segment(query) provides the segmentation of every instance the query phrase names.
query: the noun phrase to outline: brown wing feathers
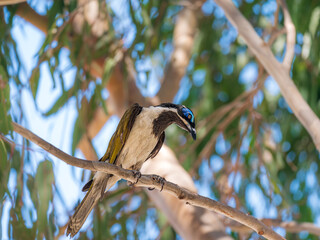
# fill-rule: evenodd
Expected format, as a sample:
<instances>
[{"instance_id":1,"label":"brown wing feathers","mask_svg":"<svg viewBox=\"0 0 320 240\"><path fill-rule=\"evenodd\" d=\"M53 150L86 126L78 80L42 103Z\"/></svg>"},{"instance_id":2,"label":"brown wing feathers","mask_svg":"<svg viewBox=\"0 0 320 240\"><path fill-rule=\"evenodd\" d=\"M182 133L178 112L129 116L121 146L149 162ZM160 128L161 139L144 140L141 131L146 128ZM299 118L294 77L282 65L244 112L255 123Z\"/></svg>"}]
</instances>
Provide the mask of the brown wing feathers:
<instances>
[{"instance_id":1,"label":"brown wing feathers","mask_svg":"<svg viewBox=\"0 0 320 240\"><path fill-rule=\"evenodd\" d=\"M116 160L127 140L136 118L141 112L142 108L139 104L135 103L125 112L120 121L116 130L111 139L106 152L105 155L98 161L108 161L111 163L115 164ZM82 190L84 192L89 190L93 181L94 180L90 180L89 182L85 184Z\"/></svg>"}]
</instances>

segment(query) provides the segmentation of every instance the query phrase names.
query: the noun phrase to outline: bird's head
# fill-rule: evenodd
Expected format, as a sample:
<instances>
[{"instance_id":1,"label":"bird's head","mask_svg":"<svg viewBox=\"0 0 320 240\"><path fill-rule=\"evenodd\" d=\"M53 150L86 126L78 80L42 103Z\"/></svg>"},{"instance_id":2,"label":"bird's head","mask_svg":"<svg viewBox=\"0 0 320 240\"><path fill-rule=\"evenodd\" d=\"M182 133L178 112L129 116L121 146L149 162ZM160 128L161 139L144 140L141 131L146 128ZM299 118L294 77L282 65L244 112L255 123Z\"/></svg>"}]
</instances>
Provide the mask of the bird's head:
<instances>
[{"instance_id":1,"label":"bird's head","mask_svg":"<svg viewBox=\"0 0 320 240\"><path fill-rule=\"evenodd\" d=\"M170 103L164 103L156 107L161 107L167 109L163 112L163 116L168 119L168 117L172 119L171 123L175 123L181 128L189 132L194 140L196 140L195 119L193 112L188 108L183 105L174 104Z\"/></svg>"}]
</instances>

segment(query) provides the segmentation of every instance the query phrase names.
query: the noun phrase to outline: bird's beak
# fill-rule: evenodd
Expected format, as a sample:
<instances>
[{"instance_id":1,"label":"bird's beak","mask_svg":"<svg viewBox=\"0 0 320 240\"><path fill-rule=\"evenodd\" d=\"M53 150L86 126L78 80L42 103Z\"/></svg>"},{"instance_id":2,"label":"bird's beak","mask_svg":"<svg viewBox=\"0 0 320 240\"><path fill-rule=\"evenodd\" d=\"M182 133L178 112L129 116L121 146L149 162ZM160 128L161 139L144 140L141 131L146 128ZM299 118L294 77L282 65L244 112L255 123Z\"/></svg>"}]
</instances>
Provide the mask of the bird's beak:
<instances>
[{"instance_id":1,"label":"bird's beak","mask_svg":"<svg viewBox=\"0 0 320 240\"><path fill-rule=\"evenodd\" d=\"M193 139L196 140L196 132L195 128L191 128L190 131L189 131Z\"/></svg>"}]
</instances>

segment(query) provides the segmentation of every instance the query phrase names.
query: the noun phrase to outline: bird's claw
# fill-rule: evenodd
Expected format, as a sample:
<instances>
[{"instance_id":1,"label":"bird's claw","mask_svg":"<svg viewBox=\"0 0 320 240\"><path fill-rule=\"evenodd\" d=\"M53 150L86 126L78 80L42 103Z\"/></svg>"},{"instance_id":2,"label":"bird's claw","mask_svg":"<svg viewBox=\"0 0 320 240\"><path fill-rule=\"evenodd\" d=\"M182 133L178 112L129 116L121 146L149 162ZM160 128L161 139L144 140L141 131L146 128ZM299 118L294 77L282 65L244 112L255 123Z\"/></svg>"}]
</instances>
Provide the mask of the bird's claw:
<instances>
[{"instance_id":1,"label":"bird's claw","mask_svg":"<svg viewBox=\"0 0 320 240\"><path fill-rule=\"evenodd\" d=\"M129 182L128 186L129 184L129 186L133 186L138 182L141 177L141 172L136 170L131 170L134 177L136 181L133 183L134 182Z\"/></svg>"},{"instance_id":2,"label":"bird's claw","mask_svg":"<svg viewBox=\"0 0 320 240\"><path fill-rule=\"evenodd\" d=\"M163 189L164 185L166 181L165 178L161 177L157 175L153 175L152 178L152 179L158 183L162 184L161 185L160 193ZM153 190L155 188L151 189L149 187L149 190Z\"/></svg>"}]
</instances>

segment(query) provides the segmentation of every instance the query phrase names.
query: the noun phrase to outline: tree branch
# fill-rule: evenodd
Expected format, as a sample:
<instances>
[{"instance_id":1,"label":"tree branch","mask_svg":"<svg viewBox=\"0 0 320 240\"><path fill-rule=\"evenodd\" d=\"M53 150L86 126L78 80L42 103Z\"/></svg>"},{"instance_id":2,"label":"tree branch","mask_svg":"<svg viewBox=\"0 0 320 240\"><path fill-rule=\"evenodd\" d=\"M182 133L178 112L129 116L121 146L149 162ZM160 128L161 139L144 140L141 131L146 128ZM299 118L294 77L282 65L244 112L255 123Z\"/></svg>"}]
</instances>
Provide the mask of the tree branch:
<instances>
[{"instance_id":1,"label":"tree branch","mask_svg":"<svg viewBox=\"0 0 320 240\"><path fill-rule=\"evenodd\" d=\"M49 33L48 32L48 20L47 16L44 16L39 14L26 3L23 3L19 4L17 9L16 14L28 22L35 26L45 34Z\"/></svg>"},{"instance_id":2,"label":"tree branch","mask_svg":"<svg viewBox=\"0 0 320 240\"><path fill-rule=\"evenodd\" d=\"M300 122L310 134L317 149L320 151L320 121L310 107L303 98L297 88L292 79L291 79L287 70L283 65L276 60L269 47L257 34L252 26L248 21L234 5L231 0L214 0L224 11L227 18L237 30L239 34L247 44L249 49L251 50L267 71L276 81L280 88L280 90L286 101ZM286 58L290 60L290 57Z\"/></svg>"},{"instance_id":3,"label":"tree branch","mask_svg":"<svg viewBox=\"0 0 320 240\"><path fill-rule=\"evenodd\" d=\"M286 31L287 37L286 52L282 63L285 68L289 73L291 68L291 67L294 56L295 45L296 33L295 27L293 23L285 0L277 0L279 5L281 6L284 14L284 24Z\"/></svg>"},{"instance_id":4,"label":"tree branch","mask_svg":"<svg viewBox=\"0 0 320 240\"><path fill-rule=\"evenodd\" d=\"M221 239L226 240L230 238L225 232L225 228L214 212L185 204L169 194L163 192L161 193L154 191L153 192L147 191L149 196L160 210L165 213L169 221L178 233L186 239ZM159 98L146 99L142 96L135 83L135 76L134 67L132 61L128 56L121 61L125 62L128 72L128 81L124 81L125 77L123 73L122 64L120 60L115 68L106 86L110 94L107 103L109 116L115 114L120 117L129 104L136 102L143 106L149 105L149 101L154 105L159 104ZM108 118L100 107L94 118L87 127L87 131L79 143L78 147L87 159L96 159L96 154L90 142L100 130ZM195 189L191 176L181 167L173 152L169 156L159 157L164 150L162 149L156 158L153 159L153 163L161 163L161 166L167 165L167 169L165 176L169 179L172 177L179 175L180 184L190 190ZM105 59L102 58L94 60L89 68L92 75L101 78L103 73ZM28 21L31 15L22 16ZM37 28L40 23L33 22ZM169 169L175 169L174 173L167 170ZM176 162L168 161L173 158L177 161ZM180 84L177 84L176 91L178 90ZM41 14L36 16L41 20ZM174 81L180 81L180 79L174 79ZM176 94L172 93L172 98ZM182 39L178 40L183 43ZM187 7L192 8L193 5ZM151 165L151 169L154 169Z\"/></svg>"},{"instance_id":5,"label":"tree branch","mask_svg":"<svg viewBox=\"0 0 320 240\"><path fill-rule=\"evenodd\" d=\"M260 235L265 237L268 239L279 239L283 240L284 238L279 235L266 225L253 217L216 201L202 196L183 188L172 182L166 181L164 185L159 181L157 175L143 175L138 180L136 186L145 187L153 187L159 190L163 189L164 191L172 194L181 200L183 200L188 204L200 207L214 211L239 222L247 226L255 231ZM110 163L97 161L89 161L73 157L65 153L18 124L13 122L12 124L14 131L18 133L27 139L33 142L48 152L70 165L94 171L100 171L116 175L129 181L134 182L137 180L133 172Z\"/></svg>"},{"instance_id":6,"label":"tree branch","mask_svg":"<svg viewBox=\"0 0 320 240\"><path fill-rule=\"evenodd\" d=\"M183 8L178 15L177 21L175 25L173 36L173 41L174 49L171 56L170 60L167 65L166 65L161 87L157 95L160 99L160 102L170 102L172 101L180 86L180 82L182 78L186 73L186 69L189 63L193 46L197 25L196 11L188 7Z\"/></svg>"},{"instance_id":7,"label":"tree branch","mask_svg":"<svg viewBox=\"0 0 320 240\"><path fill-rule=\"evenodd\" d=\"M262 222L269 226L278 227L282 228L286 230L286 232L295 233L299 233L303 231L306 231L317 236L320 236L320 228L315 225L315 224L307 222L301 223L300 223L293 221L288 222L284 222L279 219L271 219L267 218L269 219L258 219ZM250 234L253 230L237 222L227 218L221 217L221 219L225 226L229 227L234 231L239 233L243 233Z\"/></svg>"},{"instance_id":8,"label":"tree branch","mask_svg":"<svg viewBox=\"0 0 320 240\"><path fill-rule=\"evenodd\" d=\"M146 189L147 194L159 210L164 213L168 221L183 239L187 240L202 239L229 240L233 239L225 231L225 227L220 220L217 214L209 210L185 204L185 201L179 201L176 197L169 193L156 191L147 191ZM197 192L196 187L189 173L182 167L175 154L168 146L163 145L156 157L145 162L141 169L141 173L146 174L156 174L164 177L167 181L171 181L177 184L182 188L186 189L192 192Z\"/></svg>"},{"instance_id":9,"label":"tree branch","mask_svg":"<svg viewBox=\"0 0 320 240\"><path fill-rule=\"evenodd\" d=\"M28 1L26 0L1 0L0 5L1 6L12 5L17 4Z\"/></svg>"}]
</instances>

